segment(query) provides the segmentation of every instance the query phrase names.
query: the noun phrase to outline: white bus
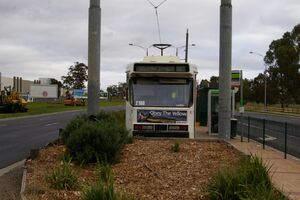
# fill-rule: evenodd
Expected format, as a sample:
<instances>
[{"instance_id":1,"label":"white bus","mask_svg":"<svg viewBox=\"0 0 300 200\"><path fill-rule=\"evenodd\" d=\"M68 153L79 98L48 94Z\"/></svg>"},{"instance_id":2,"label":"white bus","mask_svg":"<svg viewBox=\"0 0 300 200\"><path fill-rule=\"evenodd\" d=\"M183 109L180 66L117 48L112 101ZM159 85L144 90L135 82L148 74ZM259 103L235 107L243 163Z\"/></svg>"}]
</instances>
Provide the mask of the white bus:
<instances>
[{"instance_id":1,"label":"white bus","mask_svg":"<svg viewBox=\"0 0 300 200\"><path fill-rule=\"evenodd\" d=\"M196 91L197 85L196 80L197 70L196 66L186 63L182 63L178 57L170 56L146 56L142 62L132 64L127 67L127 77L128 91L126 105L126 126L132 135L164 137L175 137L194 138L195 131Z\"/></svg>"}]
</instances>

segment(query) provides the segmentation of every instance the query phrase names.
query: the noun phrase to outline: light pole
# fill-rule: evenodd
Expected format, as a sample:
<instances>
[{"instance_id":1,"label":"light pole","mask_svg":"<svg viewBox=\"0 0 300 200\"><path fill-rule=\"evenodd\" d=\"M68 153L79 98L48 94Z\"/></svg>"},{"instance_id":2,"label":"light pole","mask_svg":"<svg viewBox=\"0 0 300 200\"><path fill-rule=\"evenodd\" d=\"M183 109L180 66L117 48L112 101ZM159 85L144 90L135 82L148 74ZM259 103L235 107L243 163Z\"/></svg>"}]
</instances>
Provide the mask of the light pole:
<instances>
[{"instance_id":1,"label":"light pole","mask_svg":"<svg viewBox=\"0 0 300 200\"><path fill-rule=\"evenodd\" d=\"M149 53L148 49L153 45L151 45L147 48L148 47L144 47L140 45L136 45L136 44L131 43L128 45L138 47L142 49L146 52L146 56L150 55L149 54Z\"/></svg>"},{"instance_id":2,"label":"light pole","mask_svg":"<svg viewBox=\"0 0 300 200\"><path fill-rule=\"evenodd\" d=\"M185 45L177 47L175 45L176 51L176 55L177 57L179 53L179 49L184 48L187 46ZM191 46L196 46L196 44L190 44L192 45L188 45Z\"/></svg>"},{"instance_id":3,"label":"light pole","mask_svg":"<svg viewBox=\"0 0 300 200\"><path fill-rule=\"evenodd\" d=\"M97 114L99 110L99 99L100 93L99 95L100 87L100 52L101 30L101 15L100 0L90 0L89 17L88 41L88 114L93 115Z\"/></svg>"},{"instance_id":4,"label":"light pole","mask_svg":"<svg viewBox=\"0 0 300 200\"><path fill-rule=\"evenodd\" d=\"M264 102L265 112L267 108L267 78L266 71L267 73L267 68L265 67L267 67L265 64L264 75ZM259 56L263 58L264 60L264 56L262 54L254 52L252 52L252 51L248 53Z\"/></svg>"}]
</instances>

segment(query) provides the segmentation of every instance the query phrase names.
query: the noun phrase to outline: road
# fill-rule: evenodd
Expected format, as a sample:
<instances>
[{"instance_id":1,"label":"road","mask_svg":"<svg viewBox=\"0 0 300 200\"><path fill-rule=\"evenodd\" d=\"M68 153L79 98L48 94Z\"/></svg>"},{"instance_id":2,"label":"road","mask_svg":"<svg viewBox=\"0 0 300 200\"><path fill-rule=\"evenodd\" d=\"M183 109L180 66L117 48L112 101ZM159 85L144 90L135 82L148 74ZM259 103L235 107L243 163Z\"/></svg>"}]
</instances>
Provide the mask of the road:
<instances>
[{"instance_id":1,"label":"road","mask_svg":"<svg viewBox=\"0 0 300 200\"><path fill-rule=\"evenodd\" d=\"M31 149L40 148L44 146L48 143L58 138L59 134L59 128L64 128L69 121L77 115L82 114L86 112L85 110L71 111L45 115L22 118L0 120L0 169L4 168L23 159L27 158ZM103 110L106 111L114 111L123 110L126 108L123 106L115 106L111 107L104 107Z\"/></svg>"},{"instance_id":2,"label":"road","mask_svg":"<svg viewBox=\"0 0 300 200\"><path fill-rule=\"evenodd\" d=\"M243 135L247 138L249 130L250 138L262 143L263 139L263 119L265 119L265 144L281 151L285 151L285 123L287 123L286 131L287 135L286 134L287 140L287 153L300 158L300 117L294 117L282 115L267 114L261 113L254 113L250 112L244 114L245 118L243 118L243 122L239 117L238 130L238 134ZM250 118L250 127L248 130L248 115Z\"/></svg>"}]
</instances>

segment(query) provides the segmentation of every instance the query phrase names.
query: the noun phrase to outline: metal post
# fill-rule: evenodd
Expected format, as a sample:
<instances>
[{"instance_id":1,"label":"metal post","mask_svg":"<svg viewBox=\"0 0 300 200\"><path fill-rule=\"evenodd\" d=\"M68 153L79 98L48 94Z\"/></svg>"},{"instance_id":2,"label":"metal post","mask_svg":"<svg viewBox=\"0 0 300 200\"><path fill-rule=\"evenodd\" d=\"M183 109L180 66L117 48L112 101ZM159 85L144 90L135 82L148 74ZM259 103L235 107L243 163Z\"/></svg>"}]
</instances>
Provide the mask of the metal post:
<instances>
[{"instance_id":1,"label":"metal post","mask_svg":"<svg viewBox=\"0 0 300 200\"><path fill-rule=\"evenodd\" d=\"M220 136L221 137L226 140L230 140L230 130L231 126L230 122L231 110L231 76L232 42L232 7L231 0L221 0L220 13L220 35L219 70L219 82L222 84L219 84L220 93L219 100L219 125L218 123Z\"/></svg>"},{"instance_id":2,"label":"metal post","mask_svg":"<svg viewBox=\"0 0 300 200\"><path fill-rule=\"evenodd\" d=\"M265 149L265 121L267 120L263 119L263 149Z\"/></svg>"},{"instance_id":3,"label":"metal post","mask_svg":"<svg viewBox=\"0 0 300 200\"><path fill-rule=\"evenodd\" d=\"M250 117L248 115L248 142L250 142Z\"/></svg>"},{"instance_id":4,"label":"metal post","mask_svg":"<svg viewBox=\"0 0 300 200\"><path fill-rule=\"evenodd\" d=\"M285 140L284 153L284 158L287 159L287 127L288 125L286 121L285 123Z\"/></svg>"},{"instance_id":5,"label":"metal post","mask_svg":"<svg viewBox=\"0 0 300 200\"><path fill-rule=\"evenodd\" d=\"M185 56L185 61L187 64L188 60L188 51L189 37L189 33L187 28L186 37L186 43Z\"/></svg>"},{"instance_id":6,"label":"metal post","mask_svg":"<svg viewBox=\"0 0 300 200\"><path fill-rule=\"evenodd\" d=\"M101 33L100 35L101 29L101 15L100 0L90 0L89 17L89 22L88 55L88 115L92 115L96 114L99 110L100 83L100 51Z\"/></svg>"},{"instance_id":7,"label":"metal post","mask_svg":"<svg viewBox=\"0 0 300 200\"><path fill-rule=\"evenodd\" d=\"M265 111L267 111L267 76L266 72L267 72L266 66L265 64L264 78L264 101Z\"/></svg>"},{"instance_id":8,"label":"metal post","mask_svg":"<svg viewBox=\"0 0 300 200\"><path fill-rule=\"evenodd\" d=\"M243 129L243 118L244 118L241 112L241 142L243 142L243 136L244 138Z\"/></svg>"}]
</instances>

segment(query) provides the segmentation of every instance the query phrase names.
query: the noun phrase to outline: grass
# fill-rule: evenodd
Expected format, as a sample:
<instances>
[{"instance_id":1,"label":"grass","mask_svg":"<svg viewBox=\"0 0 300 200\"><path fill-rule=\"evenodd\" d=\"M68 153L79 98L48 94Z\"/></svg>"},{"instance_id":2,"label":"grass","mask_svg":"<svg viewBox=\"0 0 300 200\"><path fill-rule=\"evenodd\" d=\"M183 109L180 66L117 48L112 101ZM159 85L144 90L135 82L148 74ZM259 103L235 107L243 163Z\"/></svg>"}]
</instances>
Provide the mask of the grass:
<instances>
[{"instance_id":1,"label":"grass","mask_svg":"<svg viewBox=\"0 0 300 200\"><path fill-rule=\"evenodd\" d=\"M251 112L260 112L264 113L277 114L291 116L300 116L300 105L298 104L292 104L282 109L280 104L276 104L268 105L268 109L266 112L265 109L264 104L248 103L245 107L246 111Z\"/></svg>"},{"instance_id":2,"label":"grass","mask_svg":"<svg viewBox=\"0 0 300 200\"><path fill-rule=\"evenodd\" d=\"M75 110L87 109L87 106L66 106L62 103L46 103L34 102L30 102L32 103L28 103L27 108L30 109L26 112L22 113L14 113L0 114L0 119L16 117L28 116L35 115L51 113L68 111ZM101 100L100 103L100 107L106 107L111 106L124 105L126 101L120 100L115 100L111 101Z\"/></svg>"},{"instance_id":3,"label":"grass","mask_svg":"<svg viewBox=\"0 0 300 200\"><path fill-rule=\"evenodd\" d=\"M273 187L270 179L269 174L271 167L266 166L262 161L262 159L255 156L251 156L250 158L248 157L242 159L238 165L227 168L217 173L217 175L213 178L209 184L208 189L211 200L242 200L246 199L267 200L271 200L275 199L280 200L286 200L288 199Z\"/></svg>"},{"instance_id":4,"label":"grass","mask_svg":"<svg viewBox=\"0 0 300 200\"><path fill-rule=\"evenodd\" d=\"M111 171L109 164L100 166L98 181L92 186L87 188L83 193L83 195L82 200L130 200L134 198L132 198L120 193L121 192L116 191L114 184L114 180Z\"/></svg>"},{"instance_id":5,"label":"grass","mask_svg":"<svg viewBox=\"0 0 300 200\"><path fill-rule=\"evenodd\" d=\"M180 144L177 140L171 147L172 151L175 152L179 152L180 150Z\"/></svg>"},{"instance_id":6,"label":"grass","mask_svg":"<svg viewBox=\"0 0 300 200\"><path fill-rule=\"evenodd\" d=\"M77 172L72 169L71 166L71 160L65 161L67 160L63 160L60 166L53 170L50 174L45 177L46 182L48 183L51 188L61 190L70 190L77 189L79 185L78 181L78 177Z\"/></svg>"}]
</instances>

